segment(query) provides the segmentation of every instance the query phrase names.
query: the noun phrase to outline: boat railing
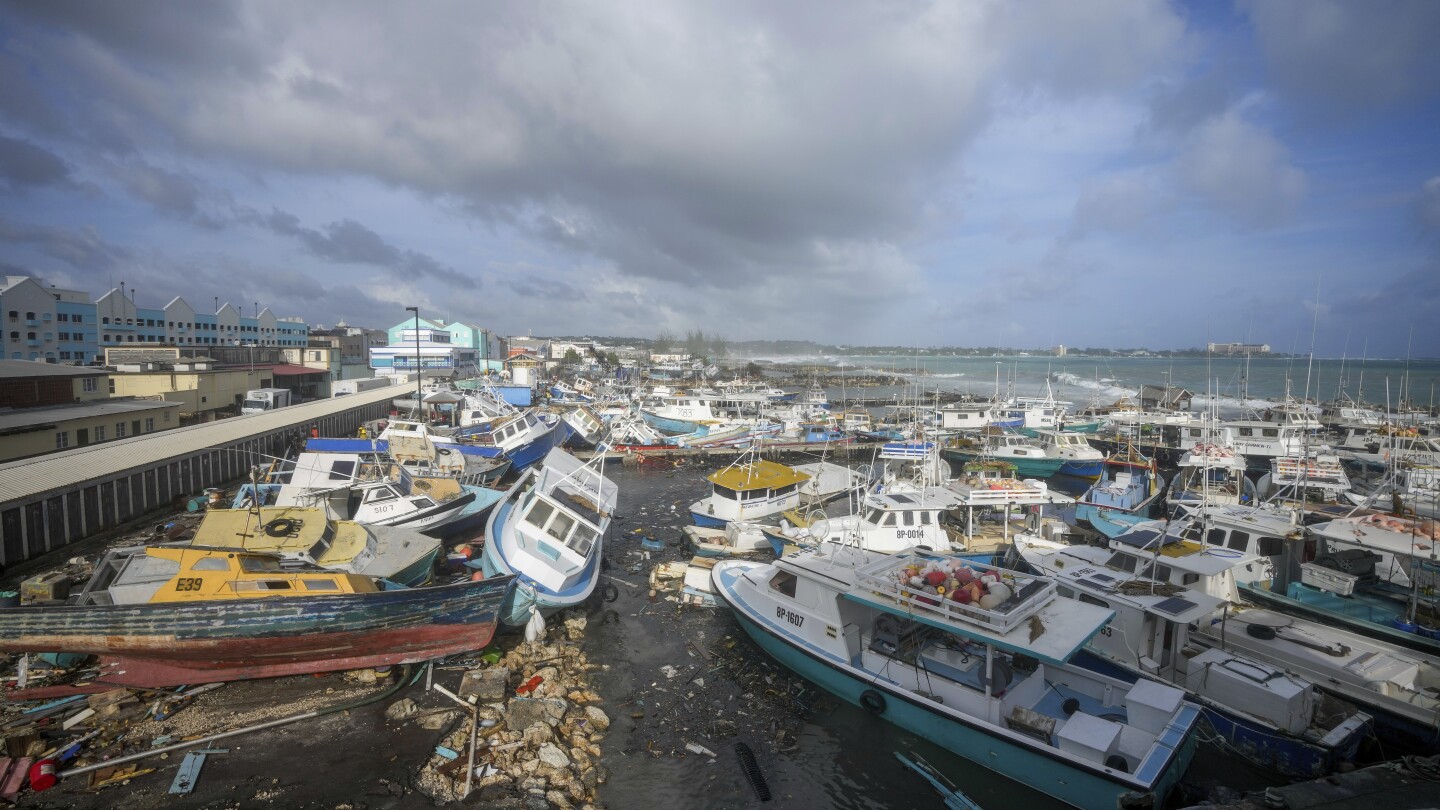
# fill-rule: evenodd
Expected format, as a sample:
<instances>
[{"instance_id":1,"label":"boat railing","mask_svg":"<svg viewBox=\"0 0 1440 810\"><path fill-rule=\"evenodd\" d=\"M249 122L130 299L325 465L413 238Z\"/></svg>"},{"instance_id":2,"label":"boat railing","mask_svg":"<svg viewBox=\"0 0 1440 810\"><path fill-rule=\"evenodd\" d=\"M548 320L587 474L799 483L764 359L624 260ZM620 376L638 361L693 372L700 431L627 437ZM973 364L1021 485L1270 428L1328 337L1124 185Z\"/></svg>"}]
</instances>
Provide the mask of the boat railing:
<instances>
[{"instance_id":1,"label":"boat railing","mask_svg":"<svg viewBox=\"0 0 1440 810\"><path fill-rule=\"evenodd\" d=\"M865 587L902 605L932 613L958 624L979 625L1000 634L1006 633L1031 617L1055 597L1056 587L1053 581L1021 574L1007 569L950 556L913 553L900 553L857 569L857 580ZM963 604L933 589L901 582L902 571L909 566L925 564L942 560L959 561L977 576L993 572L1013 590L1011 596L994 608L985 608L976 603Z\"/></svg>"}]
</instances>

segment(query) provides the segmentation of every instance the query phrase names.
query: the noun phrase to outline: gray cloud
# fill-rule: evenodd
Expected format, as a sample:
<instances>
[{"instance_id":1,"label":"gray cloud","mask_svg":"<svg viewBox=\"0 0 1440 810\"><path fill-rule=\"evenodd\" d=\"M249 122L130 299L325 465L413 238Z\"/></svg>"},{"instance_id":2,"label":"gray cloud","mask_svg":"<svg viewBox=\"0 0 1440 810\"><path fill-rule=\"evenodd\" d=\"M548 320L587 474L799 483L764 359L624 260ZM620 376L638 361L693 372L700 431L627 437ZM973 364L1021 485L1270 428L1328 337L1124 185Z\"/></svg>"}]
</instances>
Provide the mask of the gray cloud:
<instances>
[{"instance_id":1,"label":"gray cloud","mask_svg":"<svg viewBox=\"0 0 1440 810\"><path fill-rule=\"evenodd\" d=\"M66 185L70 183L71 168L64 160L49 151L24 140L0 136L0 185L14 191L20 191L29 188Z\"/></svg>"},{"instance_id":2,"label":"gray cloud","mask_svg":"<svg viewBox=\"0 0 1440 810\"><path fill-rule=\"evenodd\" d=\"M424 253L395 247L387 242L377 233L357 222L347 219L327 224L322 231L303 227L295 215L277 210L257 221L276 233L298 239L311 254L331 262L367 265L384 268L401 277L423 277L466 288L478 286L478 279L455 270Z\"/></svg>"},{"instance_id":3,"label":"gray cloud","mask_svg":"<svg viewBox=\"0 0 1440 810\"><path fill-rule=\"evenodd\" d=\"M1236 111L1206 121L1193 132L1186 147L1177 158L1176 167L1183 183L1201 200L1243 226L1252 227L1271 227L1287 220L1303 200L1306 190L1305 174L1290 164L1287 150L1267 132L1243 119Z\"/></svg>"},{"instance_id":4,"label":"gray cloud","mask_svg":"<svg viewBox=\"0 0 1440 810\"><path fill-rule=\"evenodd\" d=\"M1350 111L1401 104L1431 98L1440 92L1440 48L1436 48L1435 35L1440 29L1440 4L1429 0L1371 0L1362 4L1340 0L1242 0L1240 6L1250 19L1267 66L1274 79L1306 105L1325 111Z\"/></svg>"},{"instance_id":5,"label":"gray cloud","mask_svg":"<svg viewBox=\"0 0 1440 810\"><path fill-rule=\"evenodd\" d=\"M73 229L22 223L0 216L0 242L33 246L41 252L78 270L88 272L117 270L129 266L135 261L135 254L127 248L109 243L92 228Z\"/></svg>"}]
</instances>

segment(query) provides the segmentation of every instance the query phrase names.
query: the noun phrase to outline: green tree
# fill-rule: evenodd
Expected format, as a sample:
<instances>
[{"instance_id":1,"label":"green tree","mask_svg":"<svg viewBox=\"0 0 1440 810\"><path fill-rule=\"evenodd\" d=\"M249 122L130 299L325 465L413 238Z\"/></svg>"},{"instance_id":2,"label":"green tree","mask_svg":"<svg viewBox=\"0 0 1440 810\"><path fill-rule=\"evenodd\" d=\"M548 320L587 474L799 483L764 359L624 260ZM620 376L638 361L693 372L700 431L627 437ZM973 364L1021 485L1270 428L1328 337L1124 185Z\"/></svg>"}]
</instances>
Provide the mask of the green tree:
<instances>
[{"instance_id":1,"label":"green tree","mask_svg":"<svg viewBox=\"0 0 1440 810\"><path fill-rule=\"evenodd\" d=\"M710 338L710 355L713 360L720 361L726 355L728 348L728 343L725 338L717 335Z\"/></svg>"},{"instance_id":2,"label":"green tree","mask_svg":"<svg viewBox=\"0 0 1440 810\"><path fill-rule=\"evenodd\" d=\"M684 345L686 353L693 359L700 359L704 357L706 353L706 340L703 330L688 330Z\"/></svg>"},{"instance_id":3,"label":"green tree","mask_svg":"<svg viewBox=\"0 0 1440 810\"><path fill-rule=\"evenodd\" d=\"M620 365L620 359L618 353L611 351L606 356L607 365L612 368L616 367Z\"/></svg>"},{"instance_id":4,"label":"green tree","mask_svg":"<svg viewBox=\"0 0 1440 810\"><path fill-rule=\"evenodd\" d=\"M567 349L561 360L561 364L567 366L578 364L581 360L580 355L572 347L571 349Z\"/></svg>"},{"instance_id":5,"label":"green tree","mask_svg":"<svg viewBox=\"0 0 1440 810\"><path fill-rule=\"evenodd\" d=\"M760 378L762 375L762 369L757 363L751 362L746 365L745 370L746 376L752 378Z\"/></svg>"},{"instance_id":6,"label":"green tree","mask_svg":"<svg viewBox=\"0 0 1440 810\"><path fill-rule=\"evenodd\" d=\"M673 348L676 341L675 335L667 330L661 330L656 336L653 343L654 351L661 353L669 353Z\"/></svg>"}]
</instances>

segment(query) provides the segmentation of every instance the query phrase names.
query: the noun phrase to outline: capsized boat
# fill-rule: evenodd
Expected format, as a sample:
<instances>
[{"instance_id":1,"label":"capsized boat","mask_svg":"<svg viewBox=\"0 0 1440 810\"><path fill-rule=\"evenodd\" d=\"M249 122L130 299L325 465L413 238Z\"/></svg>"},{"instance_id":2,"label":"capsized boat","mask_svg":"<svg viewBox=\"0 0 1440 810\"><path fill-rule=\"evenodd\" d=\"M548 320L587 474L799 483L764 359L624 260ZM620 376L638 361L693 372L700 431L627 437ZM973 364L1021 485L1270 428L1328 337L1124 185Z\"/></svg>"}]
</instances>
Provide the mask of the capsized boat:
<instances>
[{"instance_id":1,"label":"capsized boat","mask_svg":"<svg viewBox=\"0 0 1440 810\"><path fill-rule=\"evenodd\" d=\"M694 554L700 557L725 557L771 551L771 544L762 530L762 525L740 521L732 521L723 528L710 528L694 525L682 526L682 533L686 542Z\"/></svg>"},{"instance_id":2,"label":"capsized boat","mask_svg":"<svg viewBox=\"0 0 1440 810\"><path fill-rule=\"evenodd\" d=\"M442 546L440 541L409 528L366 525L354 521L329 519L324 509L313 507L260 507L249 509L211 509L206 512L191 542L194 546L228 548L275 556L283 567L314 567L385 579L403 586L417 586L429 581Z\"/></svg>"},{"instance_id":3,"label":"capsized boat","mask_svg":"<svg viewBox=\"0 0 1440 810\"><path fill-rule=\"evenodd\" d=\"M498 609L514 578L506 577L427 588L380 590L372 578L322 569L286 567L278 556L225 549L178 546L112 549L99 561L89 583L65 605L0 608L0 651L99 654L101 674L88 686L73 687L73 691L101 691L119 686L152 688L406 664L483 648L493 637Z\"/></svg>"},{"instance_id":4,"label":"capsized boat","mask_svg":"<svg viewBox=\"0 0 1440 810\"><path fill-rule=\"evenodd\" d=\"M1326 695L1311 683L1282 669L1224 649L1199 647L1190 642L1190 624L1207 621L1226 606L1225 599L1169 583L1171 567L1189 570L1189 556L1152 556L1091 546L1071 546L1024 533L1017 535L1010 553L1019 558L1015 566L1056 578L1060 595L1115 609L1116 616L1076 660L1081 665L1129 680L1152 676L1186 690L1232 749L1243 752L1248 760L1291 778L1315 778L1330 774L1344 762L1353 762L1361 745L1372 733L1370 716L1346 702Z\"/></svg>"},{"instance_id":5,"label":"capsized boat","mask_svg":"<svg viewBox=\"0 0 1440 810\"><path fill-rule=\"evenodd\" d=\"M540 465L527 469L492 512L486 528L481 567L486 577L518 575L520 581L502 608L501 623L516 627L525 625L537 613L542 616L582 603L592 593L599 578L602 542L618 497L618 486L600 472L605 453L600 453L587 465L562 449L553 448Z\"/></svg>"},{"instance_id":6,"label":"capsized boat","mask_svg":"<svg viewBox=\"0 0 1440 810\"><path fill-rule=\"evenodd\" d=\"M909 552L880 556L854 547L828 544L766 564L729 560L718 561L713 568L714 590L757 644L779 662L837 696L977 763L1078 807L1109 807L1150 794L1157 807L1179 780L1194 753L1199 709L1178 688L1146 680L1133 684L1070 664L1071 657L1113 617L1112 610L1056 598L1055 584L1049 580L945 556Z\"/></svg>"}]
</instances>

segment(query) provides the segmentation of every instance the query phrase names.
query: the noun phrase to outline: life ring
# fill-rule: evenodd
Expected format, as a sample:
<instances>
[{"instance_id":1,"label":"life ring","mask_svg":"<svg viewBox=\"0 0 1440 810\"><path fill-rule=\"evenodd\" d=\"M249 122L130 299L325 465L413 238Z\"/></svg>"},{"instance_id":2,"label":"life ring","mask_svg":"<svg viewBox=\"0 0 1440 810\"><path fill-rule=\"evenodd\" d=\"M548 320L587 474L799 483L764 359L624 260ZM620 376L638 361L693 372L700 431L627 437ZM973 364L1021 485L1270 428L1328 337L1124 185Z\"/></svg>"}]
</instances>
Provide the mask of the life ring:
<instances>
[{"instance_id":1,"label":"life ring","mask_svg":"<svg viewBox=\"0 0 1440 810\"><path fill-rule=\"evenodd\" d=\"M278 518L268 522L263 527L266 534L272 537L282 537L290 534L296 529L298 524L295 520L287 518Z\"/></svg>"},{"instance_id":2,"label":"life ring","mask_svg":"<svg viewBox=\"0 0 1440 810\"><path fill-rule=\"evenodd\" d=\"M886 708L886 702L884 696L878 691L871 689L866 689L859 697L859 703L861 707L871 714L878 715L882 714Z\"/></svg>"},{"instance_id":3,"label":"life ring","mask_svg":"<svg viewBox=\"0 0 1440 810\"><path fill-rule=\"evenodd\" d=\"M437 448L437 455L444 456L450 456L453 452L452 450L445 448Z\"/></svg>"}]
</instances>

